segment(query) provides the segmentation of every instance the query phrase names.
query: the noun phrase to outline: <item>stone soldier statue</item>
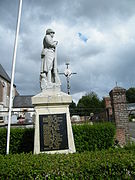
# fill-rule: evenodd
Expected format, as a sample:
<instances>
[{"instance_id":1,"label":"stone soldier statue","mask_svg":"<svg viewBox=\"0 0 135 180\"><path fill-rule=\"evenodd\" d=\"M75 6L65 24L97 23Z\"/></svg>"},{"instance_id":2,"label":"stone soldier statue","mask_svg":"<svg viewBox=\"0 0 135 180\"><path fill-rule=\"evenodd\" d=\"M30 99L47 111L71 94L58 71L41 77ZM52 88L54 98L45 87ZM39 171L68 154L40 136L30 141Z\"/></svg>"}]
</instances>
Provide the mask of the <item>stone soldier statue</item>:
<instances>
[{"instance_id":1,"label":"stone soldier statue","mask_svg":"<svg viewBox=\"0 0 135 180\"><path fill-rule=\"evenodd\" d=\"M49 89L60 86L60 80L58 75L57 66L57 60L56 47L58 43L58 41L54 41L53 39L55 32L51 29L47 29L46 32L46 34L43 40L43 49L41 53L41 65L40 80L41 90L45 89Z\"/></svg>"}]
</instances>

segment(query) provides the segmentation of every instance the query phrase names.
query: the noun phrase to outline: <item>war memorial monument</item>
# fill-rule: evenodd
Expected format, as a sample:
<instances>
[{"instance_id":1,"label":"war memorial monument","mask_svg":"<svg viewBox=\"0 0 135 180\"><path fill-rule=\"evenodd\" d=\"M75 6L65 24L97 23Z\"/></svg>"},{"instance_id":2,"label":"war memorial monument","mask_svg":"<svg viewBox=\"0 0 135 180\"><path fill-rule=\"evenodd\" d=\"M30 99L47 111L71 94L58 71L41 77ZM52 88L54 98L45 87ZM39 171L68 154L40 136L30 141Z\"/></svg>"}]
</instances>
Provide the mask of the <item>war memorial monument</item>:
<instances>
[{"instance_id":1,"label":"war memorial monument","mask_svg":"<svg viewBox=\"0 0 135 180\"><path fill-rule=\"evenodd\" d=\"M55 32L51 29L47 29L46 34L43 40L43 48L41 54L41 62L40 79L40 83L41 93L38 94L33 97L32 98L32 103L34 106L36 113L35 125L34 146L34 154L45 153L74 153L75 151L74 139L73 136L71 123L70 118L69 109L69 105L72 101L72 100L71 96L61 91L61 84L58 72L57 65L57 50L56 52L58 41L54 41L53 39Z\"/></svg>"}]
</instances>

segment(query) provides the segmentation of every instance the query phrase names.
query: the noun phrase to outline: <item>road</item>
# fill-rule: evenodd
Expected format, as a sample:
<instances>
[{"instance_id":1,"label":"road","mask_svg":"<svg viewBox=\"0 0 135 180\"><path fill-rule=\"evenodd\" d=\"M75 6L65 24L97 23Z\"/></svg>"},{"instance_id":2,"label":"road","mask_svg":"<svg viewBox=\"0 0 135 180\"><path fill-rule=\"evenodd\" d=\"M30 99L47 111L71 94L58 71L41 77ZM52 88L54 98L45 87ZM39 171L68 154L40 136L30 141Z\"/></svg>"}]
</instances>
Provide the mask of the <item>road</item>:
<instances>
[{"instance_id":1,"label":"road","mask_svg":"<svg viewBox=\"0 0 135 180\"><path fill-rule=\"evenodd\" d=\"M135 141L135 122L130 122L129 125L129 133L132 138L134 138Z\"/></svg>"}]
</instances>

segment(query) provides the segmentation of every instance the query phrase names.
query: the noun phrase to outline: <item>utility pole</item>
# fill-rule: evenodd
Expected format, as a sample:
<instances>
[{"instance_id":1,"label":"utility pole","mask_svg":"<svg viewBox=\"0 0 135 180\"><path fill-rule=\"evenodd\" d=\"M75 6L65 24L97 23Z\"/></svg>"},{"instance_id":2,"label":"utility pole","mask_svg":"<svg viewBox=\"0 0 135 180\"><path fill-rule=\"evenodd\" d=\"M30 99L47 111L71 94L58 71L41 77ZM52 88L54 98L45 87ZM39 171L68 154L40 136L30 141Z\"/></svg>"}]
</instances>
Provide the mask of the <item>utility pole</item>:
<instances>
[{"instance_id":1,"label":"utility pole","mask_svg":"<svg viewBox=\"0 0 135 180\"><path fill-rule=\"evenodd\" d=\"M69 68L69 64L67 61L66 66L66 68L64 72L65 73L58 73L61 75L65 75L67 82L67 93L70 94L70 79L71 75L76 74L78 73L72 73L70 69Z\"/></svg>"}]
</instances>

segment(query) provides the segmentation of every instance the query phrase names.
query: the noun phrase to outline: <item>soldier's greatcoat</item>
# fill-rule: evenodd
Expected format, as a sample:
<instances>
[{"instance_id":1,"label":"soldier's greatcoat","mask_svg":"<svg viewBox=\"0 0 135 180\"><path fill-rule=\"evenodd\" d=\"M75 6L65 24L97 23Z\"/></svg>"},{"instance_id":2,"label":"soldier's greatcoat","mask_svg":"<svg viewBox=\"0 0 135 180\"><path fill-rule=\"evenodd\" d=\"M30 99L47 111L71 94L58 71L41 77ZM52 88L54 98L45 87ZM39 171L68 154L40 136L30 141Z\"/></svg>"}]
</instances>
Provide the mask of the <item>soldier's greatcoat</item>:
<instances>
[{"instance_id":1,"label":"soldier's greatcoat","mask_svg":"<svg viewBox=\"0 0 135 180\"><path fill-rule=\"evenodd\" d=\"M55 46L56 42L52 40L54 39L49 35L46 35L43 41L43 49L41 55L42 59L41 72L49 72L47 71L52 70L53 67L54 69L58 67L54 67L55 63L54 64L55 58Z\"/></svg>"}]
</instances>

